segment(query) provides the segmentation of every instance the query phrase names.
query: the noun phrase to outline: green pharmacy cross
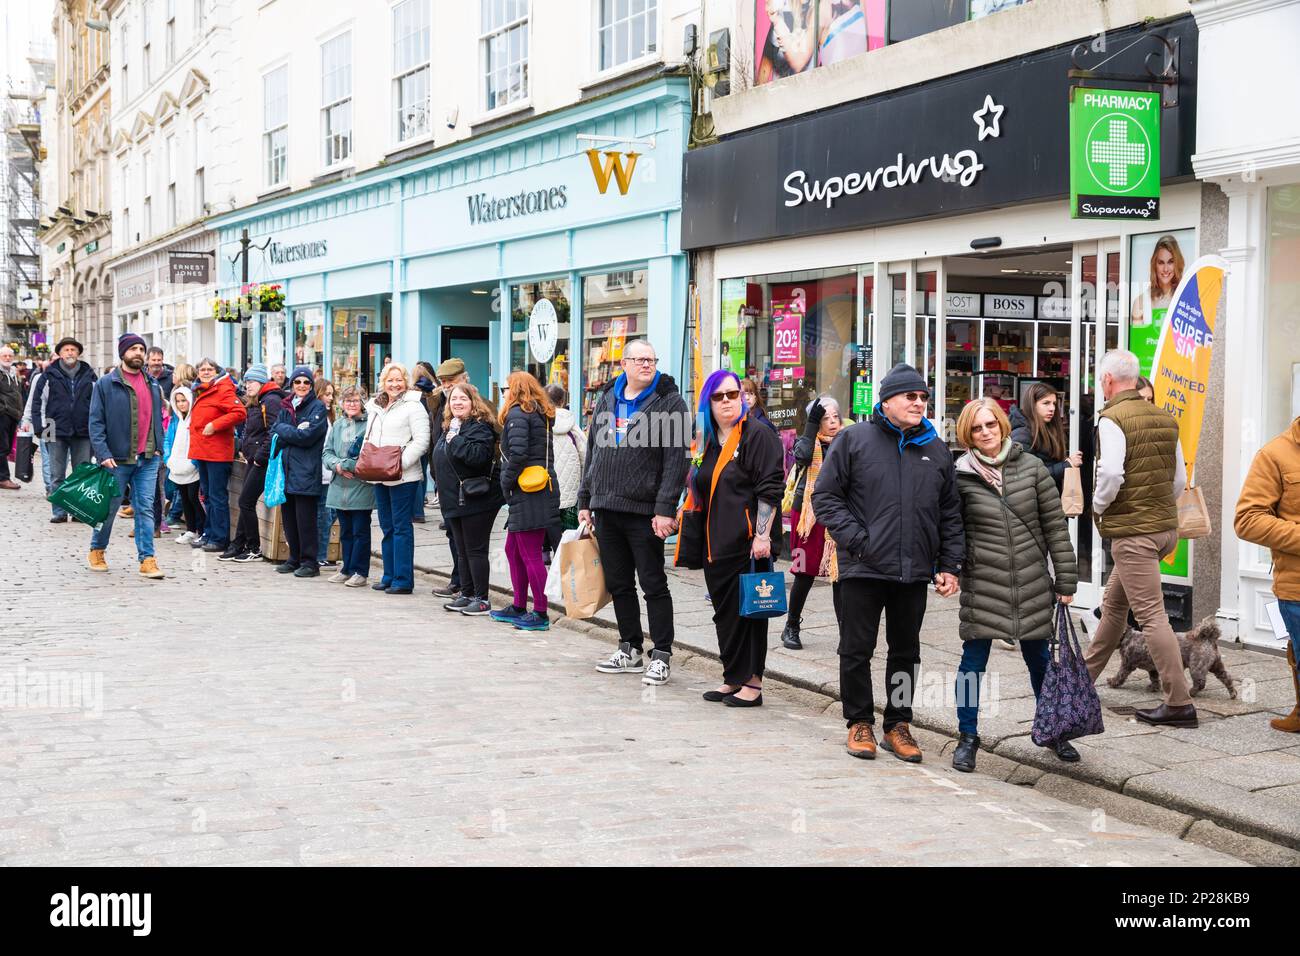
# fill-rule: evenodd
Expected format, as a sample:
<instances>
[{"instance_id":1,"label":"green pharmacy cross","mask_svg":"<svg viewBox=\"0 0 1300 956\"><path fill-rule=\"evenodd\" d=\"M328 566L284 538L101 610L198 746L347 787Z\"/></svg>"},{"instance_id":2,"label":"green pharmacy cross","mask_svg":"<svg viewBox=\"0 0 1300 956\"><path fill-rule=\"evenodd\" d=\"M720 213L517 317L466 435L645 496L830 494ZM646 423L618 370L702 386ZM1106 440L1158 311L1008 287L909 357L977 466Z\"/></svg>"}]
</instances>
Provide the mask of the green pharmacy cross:
<instances>
[{"instance_id":1,"label":"green pharmacy cross","mask_svg":"<svg viewBox=\"0 0 1300 956\"><path fill-rule=\"evenodd\" d=\"M1089 161L1095 165L1108 166L1107 184L1117 190L1126 190L1129 186L1129 167L1145 167L1148 160L1146 144L1129 141L1129 122L1125 117L1108 119L1108 140L1094 138L1089 141Z\"/></svg>"}]
</instances>

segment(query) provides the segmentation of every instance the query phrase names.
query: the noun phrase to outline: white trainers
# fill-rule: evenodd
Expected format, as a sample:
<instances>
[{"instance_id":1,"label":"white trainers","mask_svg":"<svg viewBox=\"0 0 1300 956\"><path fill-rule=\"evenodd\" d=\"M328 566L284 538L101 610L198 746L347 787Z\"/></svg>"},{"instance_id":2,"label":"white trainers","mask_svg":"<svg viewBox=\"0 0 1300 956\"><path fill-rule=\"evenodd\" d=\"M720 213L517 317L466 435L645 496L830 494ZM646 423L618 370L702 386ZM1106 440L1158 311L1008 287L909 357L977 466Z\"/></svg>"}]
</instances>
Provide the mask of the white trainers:
<instances>
[{"instance_id":1,"label":"white trainers","mask_svg":"<svg viewBox=\"0 0 1300 956\"><path fill-rule=\"evenodd\" d=\"M194 540L196 536L193 532L187 530L173 540L177 543L188 544Z\"/></svg>"},{"instance_id":2,"label":"white trainers","mask_svg":"<svg viewBox=\"0 0 1300 956\"><path fill-rule=\"evenodd\" d=\"M612 654L610 658L596 665L598 672L610 674L621 673L641 673L645 669L641 650L632 648L629 642L619 643L618 649Z\"/></svg>"},{"instance_id":3,"label":"white trainers","mask_svg":"<svg viewBox=\"0 0 1300 956\"><path fill-rule=\"evenodd\" d=\"M351 576L339 570L328 579L329 583L343 584L350 580Z\"/></svg>"},{"instance_id":4,"label":"white trainers","mask_svg":"<svg viewBox=\"0 0 1300 956\"><path fill-rule=\"evenodd\" d=\"M651 651L651 661L642 678L643 684L652 685L662 685L667 683L670 675L669 655L660 651Z\"/></svg>"}]
</instances>

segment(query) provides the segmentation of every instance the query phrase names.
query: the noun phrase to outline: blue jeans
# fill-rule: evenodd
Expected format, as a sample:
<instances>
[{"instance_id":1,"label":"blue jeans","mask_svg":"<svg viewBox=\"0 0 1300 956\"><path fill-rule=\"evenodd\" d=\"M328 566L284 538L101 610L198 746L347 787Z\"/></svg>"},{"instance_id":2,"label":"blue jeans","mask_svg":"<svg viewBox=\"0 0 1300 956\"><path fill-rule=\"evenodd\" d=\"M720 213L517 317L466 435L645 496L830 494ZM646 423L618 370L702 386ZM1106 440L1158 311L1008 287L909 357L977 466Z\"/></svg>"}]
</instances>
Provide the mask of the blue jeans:
<instances>
[{"instance_id":1,"label":"blue jeans","mask_svg":"<svg viewBox=\"0 0 1300 956\"><path fill-rule=\"evenodd\" d=\"M1289 601L1279 600L1278 603L1280 612L1287 629L1292 645L1294 656L1300 662L1300 601ZM1300 663L1298 664L1298 670L1300 670Z\"/></svg>"},{"instance_id":2,"label":"blue jeans","mask_svg":"<svg viewBox=\"0 0 1300 956\"><path fill-rule=\"evenodd\" d=\"M53 492L51 463L50 458L50 443L41 441L39 444L40 448L40 456L42 468L42 475L47 498Z\"/></svg>"},{"instance_id":3,"label":"blue jeans","mask_svg":"<svg viewBox=\"0 0 1300 956\"><path fill-rule=\"evenodd\" d=\"M421 477L419 483L419 493L413 509L413 516L422 518L426 517L425 510L425 498L427 494L428 484L428 462L422 462L421 467Z\"/></svg>"},{"instance_id":4,"label":"blue jeans","mask_svg":"<svg viewBox=\"0 0 1300 956\"><path fill-rule=\"evenodd\" d=\"M228 483L231 470L231 462L196 461L200 478L200 487L203 495L206 515L205 532L209 544L217 545L224 549L230 544L230 521Z\"/></svg>"},{"instance_id":5,"label":"blue jeans","mask_svg":"<svg viewBox=\"0 0 1300 956\"><path fill-rule=\"evenodd\" d=\"M91 550L105 550L108 545L116 516L129 483L131 491L131 506L134 512L135 541L139 560L143 562L146 558L154 556L154 509L157 475L161 462L160 456L146 457L140 456L130 464L120 464L111 470L117 482L119 492L111 502L107 519L100 529L93 532L90 546Z\"/></svg>"},{"instance_id":6,"label":"blue jeans","mask_svg":"<svg viewBox=\"0 0 1300 956\"><path fill-rule=\"evenodd\" d=\"M416 499L419 494L420 481L410 481L395 486L375 485L379 521L383 534L381 549L383 564L382 583L390 588L414 588L414 541L412 520Z\"/></svg>"},{"instance_id":7,"label":"blue jeans","mask_svg":"<svg viewBox=\"0 0 1300 956\"><path fill-rule=\"evenodd\" d=\"M336 509L326 507L326 501L329 485L322 484L321 493L318 501L317 512L318 547L317 552L319 562L324 563L328 558L328 546L331 528L335 520L337 513Z\"/></svg>"},{"instance_id":8,"label":"blue jeans","mask_svg":"<svg viewBox=\"0 0 1300 956\"><path fill-rule=\"evenodd\" d=\"M991 640L969 640L964 642L962 659L959 665L955 684L959 732L966 734L976 734L978 725L979 687L980 678L986 669L992 644ZM1049 640L1028 640L1018 642L1022 656L1028 668L1033 692L1037 700L1050 658Z\"/></svg>"},{"instance_id":9,"label":"blue jeans","mask_svg":"<svg viewBox=\"0 0 1300 956\"><path fill-rule=\"evenodd\" d=\"M341 572L350 576L357 575L368 577L370 568L372 512L368 510L335 510L340 527L341 557Z\"/></svg>"},{"instance_id":10,"label":"blue jeans","mask_svg":"<svg viewBox=\"0 0 1300 956\"><path fill-rule=\"evenodd\" d=\"M183 506L182 497L178 486L169 478L169 471L164 465L164 470L167 474L164 481L164 491L166 499L173 504L164 519L170 524L179 523L183 515Z\"/></svg>"}]
</instances>

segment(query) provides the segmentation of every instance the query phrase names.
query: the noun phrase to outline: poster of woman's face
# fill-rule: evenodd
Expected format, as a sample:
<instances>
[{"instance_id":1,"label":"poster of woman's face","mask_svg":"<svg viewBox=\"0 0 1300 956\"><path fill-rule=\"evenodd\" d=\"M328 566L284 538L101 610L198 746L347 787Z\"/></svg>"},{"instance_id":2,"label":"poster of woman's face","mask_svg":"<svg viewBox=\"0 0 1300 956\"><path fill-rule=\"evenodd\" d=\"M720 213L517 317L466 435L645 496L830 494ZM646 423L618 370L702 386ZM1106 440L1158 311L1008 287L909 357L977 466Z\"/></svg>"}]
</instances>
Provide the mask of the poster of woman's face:
<instances>
[{"instance_id":1,"label":"poster of woman's face","mask_svg":"<svg viewBox=\"0 0 1300 956\"><path fill-rule=\"evenodd\" d=\"M818 0L755 0L755 86L810 70L816 63Z\"/></svg>"},{"instance_id":2,"label":"poster of woman's face","mask_svg":"<svg viewBox=\"0 0 1300 956\"><path fill-rule=\"evenodd\" d=\"M1132 236L1130 248L1130 287L1133 294L1129 311L1128 348L1138 357L1143 376L1149 376L1167 311L1172 303L1173 295L1187 267L1195 258L1196 229L1185 229Z\"/></svg>"}]
</instances>

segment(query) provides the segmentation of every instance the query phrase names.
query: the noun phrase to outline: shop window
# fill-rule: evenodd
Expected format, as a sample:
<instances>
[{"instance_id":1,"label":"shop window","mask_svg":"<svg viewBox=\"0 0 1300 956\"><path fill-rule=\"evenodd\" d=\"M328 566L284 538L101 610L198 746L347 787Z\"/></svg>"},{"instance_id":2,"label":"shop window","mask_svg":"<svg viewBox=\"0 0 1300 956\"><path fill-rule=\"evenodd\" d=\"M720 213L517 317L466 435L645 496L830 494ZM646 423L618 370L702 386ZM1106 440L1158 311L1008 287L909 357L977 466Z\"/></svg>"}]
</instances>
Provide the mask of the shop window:
<instances>
[{"instance_id":1,"label":"shop window","mask_svg":"<svg viewBox=\"0 0 1300 956\"><path fill-rule=\"evenodd\" d=\"M1266 390L1261 443L1268 441L1285 430L1300 413L1300 351L1296 317L1300 315L1300 186L1269 188L1267 218L1268 232L1266 308Z\"/></svg>"},{"instance_id":2,"label":"shop window","mask_svg":"<svg viewBox=\"0 0 1300 956\"><path fill-rule=\"evenodd\" d=\"M349 309L336 307L331 310L330 336L331 342L331 379L339 389L359 382L369 390L369 384L361 381L361 347L363 334L389 331L384 322L377 324L374 308Z\"/></svg>"},{"instance_id":3,"label":"shop window","mask_svg":"<svg viewBox=\"0 0 1300 956\"><path fill-rule=\"evenodd\" d=\"M781 434L789 465L794 441L806 419L806 407L817 395L828 394L835 398L846 416L852 407L852 380L857 344L855 340L858 300L858 274L856 268L819 270L727 280L721 284L721 342L719 364L756 381L768 416Z\"/></svg>"},{"instance_id":4,"label":"shop window","mask_svg":"<svg viewBox=\"0 0 1300 956\"><path fill-rule=\"evenodd\" d=\"M316 375L320 375L325 367L324 358L324 309L319 307L294 310L295 343L294 356L294 365L305 365L311 368Z\"/></svg>"},{"instance_id":5,"label":"shop window","mask_svg":"<svg viewBox=\"0 0 1300 956\"><path fill-rule=\"evenodd\" d=\"M349 31L321 45L322 73L322 106L323 164L328 167L344 162L351 156L352 134L352 55L351 35Z\"/></svg>"},{"instance_id":6,"label":"shop window","mask_svg":"<svg viewBox=\"0 0 1300 956\"><path fill-rule=\"evenodd\" d=\"M654 53L657 46L657 29L658 0L599 0L599 70L605 71Z\"/></svg>"},{"instance_id":7,"label":"shop window","mask_svg":"<svg viewBox=\"0 0 1300 956\"><path fill-rule=\"evenodd\" d=\"M528 0L481 0L481 64L485 80L485 110L490 111L528 98L529 19Z\"/></svg>"},{"instance_id":8,"label":"shop window","mask_svg":"<svg viewBox=\"0 0 1300 956\"><path fill-rule=\"evenodd\" d=\"M393 8L393 87L396 110L395 125L397 142L403 142L429 133L430 53L430 0L404 0Z\"/></svg>"},{"instance_id":9,"label":"shop window","mask_svg":"<svg viewBox=\"0 0 1300 956\"><path fill-rule=\"evenodd\" d=\"M264 313L262 319L262 361L269 368L274 365L283 363L286 355L285 341L286 325L285 312Z\"/></svg>"},{"instance_id":10,"label":"shop window","mask_svg":"<svg viewBox=\"0 0 1300 956\"><path fill-rule=\"evenodd\" d=\"M621 362L625 348L632 341L646 338L648 327L647 271L640 269L585 277L583 281L584 362L583 377L582 420L586 421L603 388L621 373Z\"/></svg>"},{"instance_id":11,"label":"shop window","mask_svg":"<svg viewBox=\"0 0 1300 956\"><path fill-rule=\"evenodd\" d=\"M556 384L568 391L570 360L570 288L567 278L553 278L511 286L511 369L524 369L532 373L543 385Z\"/></svg>"}]
</instances>

